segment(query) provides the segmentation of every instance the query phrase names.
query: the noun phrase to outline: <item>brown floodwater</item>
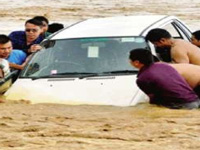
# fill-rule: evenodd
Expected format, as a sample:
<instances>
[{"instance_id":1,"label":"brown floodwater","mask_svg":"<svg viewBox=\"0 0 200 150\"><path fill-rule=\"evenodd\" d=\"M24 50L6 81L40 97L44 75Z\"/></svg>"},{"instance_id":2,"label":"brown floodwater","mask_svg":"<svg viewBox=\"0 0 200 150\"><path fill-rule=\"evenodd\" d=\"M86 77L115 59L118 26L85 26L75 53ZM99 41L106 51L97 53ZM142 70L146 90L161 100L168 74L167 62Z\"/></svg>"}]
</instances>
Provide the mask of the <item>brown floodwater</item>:
<instances>
[{"instance_id":1,"label":"brown floodwater","mask_svg":"<svg viewBox=\"0 0 200 150\"><path fill-rule=\"evenodd\" d=\"M75 150L79 149L84 150L98 150L96 149L106 150L110 149L117 150L193 150L200 150L200 110L173 110L161 107L154 106L147 103L140 104L136 106L128 107L101 106L91 105L76 105L46 104L31 104L28 100L16 101L7 100L5 103L0 103L0 149L5 150L9 150L13 149L20 150L64 150ZM168 0L109 0L47 0L43 1L39 0L0 0L0 17L0 32L7 34L14 30L23 29L24 21L36 15L44 15L48 17L51 22L60 22L65 24L66 26L81 20L89 18L110 16L146 14L158 14L175 15L187 23L192 30L200 29L200 25L199 20L200 4L199 0L184 0L180 1Z\"/></svg>"},{"instance_id":2,"label":"brown floodwater","mask_svg":"<svg viewBox=\"0 0 200 150\"><path fill-rule=\"evenodd\" d=\"M189 150L193 149L198 150L200 147L199 137L200 127L200 123L199 110L173 110L146 104L141 104L134 107L95 106L89 105L81 105L77 106L53 104L30 104L25 101L8 101L5 103L0 104L0 149L27 149L25 150L33 149L37 150L46 149L54 150L61 149L81 149L85 150L92 149L113 149L128 150L126 149L143 150L149 149L156 150L167 150L171 149L176 150Z\"/></svg>"}]
</instances>

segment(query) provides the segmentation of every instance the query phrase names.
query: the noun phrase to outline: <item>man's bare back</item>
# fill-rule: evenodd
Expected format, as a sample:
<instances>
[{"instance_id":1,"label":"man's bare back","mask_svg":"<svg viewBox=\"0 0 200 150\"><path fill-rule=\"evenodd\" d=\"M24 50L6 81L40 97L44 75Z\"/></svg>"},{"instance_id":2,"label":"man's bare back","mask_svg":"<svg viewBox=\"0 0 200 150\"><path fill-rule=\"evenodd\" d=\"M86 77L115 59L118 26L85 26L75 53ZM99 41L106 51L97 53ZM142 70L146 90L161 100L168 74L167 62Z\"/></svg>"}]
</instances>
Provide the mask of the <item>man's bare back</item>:
<instances>
[{"instance_id":1,"label":"man's bare back","mask_svg":"<svg viewBox=\"0 0 200 150\"><path fill-rule=\"evenodd\" d=\"M200 85L200 66L195 65L191 64L186 64L180 63L182 64L168 64L170 65L177 70L177 71L187 82L193 89Z\"/></svg>"},{"instance_id":2,"label":"man's bare back","mask_svg":"<svg viewBox=\"0 0 200 150\"><path fill-rule=\"evenodd\" d=\"M175 63L188 63L198 65L200 66L200 49L196 46L187 41L186 41L179 39L172 39L172 43L173 43L171 47L171 55L172 59L174 62Z\"/></svg>"}]
</instances>

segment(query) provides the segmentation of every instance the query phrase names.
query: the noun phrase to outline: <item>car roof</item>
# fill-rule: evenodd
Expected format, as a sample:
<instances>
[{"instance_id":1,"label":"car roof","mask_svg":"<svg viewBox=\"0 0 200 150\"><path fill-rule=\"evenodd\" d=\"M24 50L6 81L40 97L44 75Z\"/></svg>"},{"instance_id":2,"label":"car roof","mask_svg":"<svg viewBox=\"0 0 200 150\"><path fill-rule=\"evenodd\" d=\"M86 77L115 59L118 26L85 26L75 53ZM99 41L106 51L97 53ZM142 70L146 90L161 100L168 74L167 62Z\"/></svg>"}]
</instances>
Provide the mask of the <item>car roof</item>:
<instances>
[{"instance_id":1,"label":"car roof","mask_svg":"<svg viewBox=\"0 0 200 150\"><path fill-rule=\"evenodd\" d=\"M157 25L165 20L168 20L176 17L172 16L160 15L137 15L135 16L119 16L115 17L97 18L85 20L72 25L64 29L53 36L52 39L56 39L77 38L98 37L103 37L114 36L112 37L121 36L141 36L146 30L151 28L154 27L160 27Z\"/></svg>"}]
</instances>

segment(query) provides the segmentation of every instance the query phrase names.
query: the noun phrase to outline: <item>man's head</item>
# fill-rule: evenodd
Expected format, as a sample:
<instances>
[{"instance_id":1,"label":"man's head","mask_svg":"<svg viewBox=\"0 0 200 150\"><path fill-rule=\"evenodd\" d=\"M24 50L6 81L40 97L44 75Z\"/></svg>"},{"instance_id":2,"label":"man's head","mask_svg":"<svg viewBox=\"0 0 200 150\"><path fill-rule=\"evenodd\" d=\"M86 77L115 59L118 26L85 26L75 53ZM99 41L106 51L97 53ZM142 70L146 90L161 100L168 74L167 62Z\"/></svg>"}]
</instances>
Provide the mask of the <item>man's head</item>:
<instances>
[{"instance_id":1,"label":"man's head","mask_svg":"<svg viewBox=\"0 0 200 150\"><path fill-rule=\"evenodd\" d=\"M192 35L191 40L192 44L196 45L196 46L200 47L200 30L193 32Z\"/></svg>"},{"instance_id":2,"label":"man's head","mask_svg":"<svg viewBox=\"0 0 200 150\"><path fill-rule=\"evenodd\" d=\"M34 19L30 19L26 21L25 25L25 29L27 41L32 42L38 38L42 32L42 25L43 25L41 21Z\"/></svg>"},{"instance_id":3,"label":"man's head","mask_svg":"<svg viewBox=\"0 0 200 150\"><path fill-rule=\"evenodd\" d=\"M130 51L130 53L129 57L131 65L139 69L140 69L144 66L148 66L152 64L154 61L152 53L148 50L144 49L134 49Z\"/></svg>"},{"instance_id":4,"label":"man's head","mask_svg":"<svg viewBox=\"0 0 200 150\"><path fill-rule=\"evenodd\" d=\"M9 37L3 34L0 34L0 58L4 58L4 59L8 58L10 54L12 51L12 45L11 41Z\"/></svg>"},{"instance_id":5,"label":"man's head","mask_svg":"<svg viewBox=\"0 0 200 150\"><path fill-rule=\"evenodd\" d=\"M171 47L171 37L170 33L166 30L164 29L157 28L150 30L146 36L146 41L150 41L152 43L157 47Z\"/></svg>"},{"instance_id":6,"label":"man's head","mask_svg":"<svg viewBox=\"0 0 200 150\"><path fill-rule=\"evenodd\" d=\"M43 25L42 24L43 33L47 32L48 28L49 21L46 17L42 16L36 16L32 19L35 19L41 21Z\"/></svg>"},{"instance_id":7,"label":"man's head","mask_svg":"<svg viewBox=\"0 0 200 150\"><path fill-rule=\"evenodd\" d=\"M51 23L53 24L49 24L49 27L47 32L54 33L64 28L64 25L60 23Z\"/></svg>"}]
</instances>

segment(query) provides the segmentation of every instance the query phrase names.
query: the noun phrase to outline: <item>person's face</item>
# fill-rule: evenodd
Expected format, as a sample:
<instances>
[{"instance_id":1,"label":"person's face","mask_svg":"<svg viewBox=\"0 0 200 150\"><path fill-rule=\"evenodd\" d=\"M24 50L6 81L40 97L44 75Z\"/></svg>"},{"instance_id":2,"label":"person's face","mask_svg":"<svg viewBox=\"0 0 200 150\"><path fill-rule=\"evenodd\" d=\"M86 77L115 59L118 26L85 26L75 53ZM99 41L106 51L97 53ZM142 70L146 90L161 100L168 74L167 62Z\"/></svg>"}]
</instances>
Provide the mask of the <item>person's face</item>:
<instances>
[{"instance_id":1,"label":"person's face","mask_svg":"<svg viewBox=\"0 0 200 150\"><path fill-rule=\"evenodd\" d=\"M170 43L168 39L162 38L163 39L159 39L161 40L156 42L151 42L153 43L155 47L166 48L167 48L171 47Z\"/></svg>"},{"instance_id":2,"label":"person's face","mask_svg":"<svg viewBox=\"0 0 200 150\"><path fill-rule=\"evenodd\" d=\"M25 26L26 37L28 41L32 41L31 42L37 39L38 38L42 31L41 27L30 23L27 23Z\"/></svg>"},{"instance_id":3,"label":"person's face","mask_svg":"<svg viewBox=\"0 0 200 150\"><path fill-rule=\"evenodd\" d=\"M192 35L191 39L191 43L197 46L200 46L200 41L196 39L194 35Z\"/></svg>"},{"instance_id":4,"label":"person's face","mask_svg":"<svg viewBox=\"0 0 200 150\"><path fill-rule=\"evenodd\" d=\"M42 22L43 26L42 27L43 33L47 32L48 28L48 26L47 22L43 21Z\"/></svg>"},{"instance_id":5,"label":"person's face","mask_svg":"<svg viewBox=\"0 0 200 150\"><path fill-rule=\"evenodd\" d=\"M12 51L12 44L10 40L9 42L8 42L4 44L0 44L0 58L4 58L4 59L8 58L10 54Z\"/></svg>"}]
</instances>

